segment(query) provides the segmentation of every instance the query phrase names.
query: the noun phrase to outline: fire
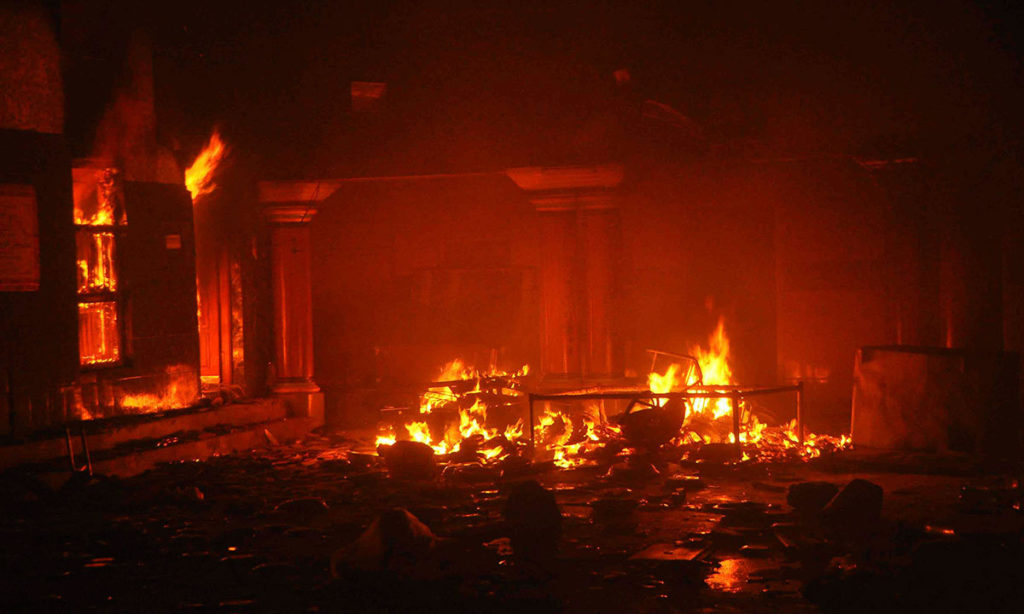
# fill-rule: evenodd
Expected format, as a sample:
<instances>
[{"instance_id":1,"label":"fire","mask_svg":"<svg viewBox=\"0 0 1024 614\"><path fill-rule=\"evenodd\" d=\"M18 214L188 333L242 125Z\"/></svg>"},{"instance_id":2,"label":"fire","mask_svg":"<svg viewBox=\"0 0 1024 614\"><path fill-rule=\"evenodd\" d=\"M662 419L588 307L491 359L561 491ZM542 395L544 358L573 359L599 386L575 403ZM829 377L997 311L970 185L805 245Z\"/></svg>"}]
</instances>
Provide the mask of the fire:
<instances>
[{"instance_id":1,"label":"fire","mask_svg":"<svg viewBox=\"0 0 1024 614\"><path fill-rule=\"evenodd\" d=\"M719 318L716 328L710 337L708 350L698 345L690 348L690 352L698 361L703 378L702 383L707 386L735 384L729 362L729 356L730 344L725 332L724 318ZM694 415L706 414L710 408L711 416L715 421L732 414L731 402L727 399L695 399L691 410ZM696 373L692 373L687 381L687 387L698 383Z\"/></svg>"},{"instance_id":2,"label":"fire","mask_svg":"<svg viewBox=\"0 0 1024 614\"><path fill-rule=\"evenodd\" d=\"M466 380L473 378L475 371L471 367L467 367L461 359L455 359L446 364L442 367L441 372L435 381L443 381Z\"/></svg>"},{"instance_id":3,"label":"fire","mask_svg":"<svg viewBox=\"0 0 1024 614\"><path fill-rule=\"evenodd\" d=\"M193 405L198 397L198 388L195 370L185 365L169 366L165 371L165 385L159 393L145 393L123 394L118 401L119 406L124 410L132 410L136 413L146 413L154 411L185 408Z\"/></svg>"},{"instance_id":4,"label":"fire","mask_svg":"<svg viewBox=\"0 0 1024 614\"><path fill-rule=\"evenodd\" d=\"M401 438L429 445L439 456L461 453L460 459L474 458L486 462L523 449L528 440L522 419L502 431L488 423L489 414L498 406L488 406L492 399L518 396L519 377L528 373L528 366L516 372L479 371L460 360L453 360L442 367L434 381L439 383L419 397L418 413L401 428L385 427L377 437L377 446L393 445L399 438L395 431L403 432ZM548 405L543 409L533 429L538 457L564 469L596 464L598 459L631 454L623 426L606 419L602 403L584 406L582 415L573 415ZM753 404L741 399L739 407L739 442L743 460L762 461L797 458L814 458L829 450L843 449L850 446L850 438L808 434L800 439L796 421L773 427L758 419ZM736 382L730 360L730 342L723 319L719 319L705 346L697 345L690 348L691 362L670 364L664 372L652 371L647 378L647 388L660 394L691 389L711 391L735 390ZM685 400L685 414L677 435L666 443L685 457L693 445L717 443L737 443L732 421L733 409L731 399L690 398ZM654 401L651 411L670 406L666 398ZM676 427L670 423L669 434Z\"/></svg>"},{"instance_id":5,"label":"fire","mask_svg":"<svg viewBox=\"0 0 1024 614\"><path fill-rule=\"evenodd\" d=\"M78 226L118 226L126 224L122 194L120 187L120 172L114 168L74 168L72 172L73 184L73 214L74 224Z\"/></svg>"},{"instance_id":6,"label":"fire","mask_svg":"<svg viewBox=\"0 0 1024 614\"><path fill-rule=\"evenodd\" d=\"M410 440L425 444L434 449L435 453L444 455L448 453L448 449L446 443L442 440L437 444L433 444L429 429L429 427L426 422L413 422L405 425Z\"/></svg>"},{"instance_id":7,"label":"fire","mask_svg":"<svg viewBox=\"0 0 1024 614\"><path fill-rule=\"evenodd\" d=\"M112 364L120 361L120 330L118 325L119 311L117 303L112 301L101 301L97 302L78 302L79 322L79 354L81 364L86 365Z\"/></svg>"},{"instance_id":8,"label":"fire","mask_svg":"<svg viewBox=\"0 0 1024 614\"><path fill-rule=\"evenodd\" d=\"M501 430L487 425L488 405L482 398L482 382L487 378L506 380L512 382L528 373L530 368L526 364L519 371L507 372L492 368L484 372L479 371L460 359L455 359L443 365L434 381L452 384L447 386L436 386L429 389L420 396L418 410L423 418L440 410L448 410L456 406L458 413L458 422L450 424L441 434L431 432L430 424L424 419L413 420L404 425L407 439L428 445L440 456L461 451L463 442L471 438L483 444L477 451L487 460L498 457L504 453L503 446L498 444L502 438L507 442L521 442L524 437L524 425L521 419ZM398 440L392 427L383 427L377 437L375 446L393 445ZM501 394L514 397L520 393L516 389L502 385L500 389Z\"/></svg>"},{"instance_id":9,"label":"fire","mask_svg":"<svg viewBox=\"0 0 1024 614\"><path fill-rule=\"evenodd\" d=\"M114 261L115 238L112 232L89 232L79 234L76 240L78 254L77 258L78 272L77 288L79 293L108 292L113 292L117 290L117 279Z\"/></svg>"},{"instance_id":10,"label":"fire","mask_svg":"<svg viewBox=\"0 0 1024 614\"><path fill-rule=\"evenodd\" d=\"M548 408L539 420L540 428L542 438L553 452L553 461L556 467L569 468L580 465L583 461L579 457L579 452L584 442L568 443L573 439L574 429L572 421L568 416Z\"/></svg>"},{"instance_id":11,"label":"fire","mask_svg":"<svg viewBox=\"0 0 1024 614\"><path fill-rule=\"evenodd\" d=\"M844 449L852 444L847 434L838 438L824 435L806 434L801 445L796 420L777 427L771 427L760 421L747 401L740 401L740 443L744 448L744 460L755 458L764 460L792 452L804 458L814 458L820 455L823 449ZM715 329L709 337L707 349L697 344L689 349L700 370L692 368L682 377L683 367L678 364L671 364L663 375L653 371L648 377L648 387L652 392L659 393L682 390L700 384L706 389L736 384L730 364L730 341L726 333L724 318L719 318ZM689 400L686 416L678 442L682 444L703 443L736 443L731 427L732 405L728 398L695 398ZM718 437L716 433L728 433L724 438ZM659 400L657 405L664 406L664 400Z\"/></svg>"},{"instance_id":12,"label":"fire","mask_svg":"<svg viewBox=\"0 0 1024 614\"><path fill-rule=\"evenodd\" d=\"M656 372L651 372L648 376L648 385L650 390L655 393L667 393L681 388L681 379L679 375L682 367L678 364L671 364L663 375ZM656 399L655 403L658 407L665 405L666 399Z\"/></svg>"},{"instance_id":13,"label":"fire","mask_svg":"<svg viewBox=\"0 0 1024 614\"><path fill-rule=\"evenodd\" d=\"M715 329L709 337L707 348L697 345L691 346L690 351L699 369L691 365L685 373L682 365L673 362L663 375L653 371L648 377L648 387L652 392L661 393L684 390L693 386L702 386L712 389L716 386L727 386L735 384L729 360L730 342L725 330L724 318L719 318ZM696 424L706 425L707 421L715 422L731 420L732 410L731 401L727 398L693 398L688 401L686 418L683 425L683 441L711 443L714 438L703 428L697 428ZM742 421L744 429L740 436L741 442L758 437L763 428L746 408L745 404L741 404ZM655 403L662 407L665 403L665 399L660 399ZM729 438L734 441L734 437L730 432ZM724 430L727 425L723 424L720 430Z\"/></svg>"},{"instance_id":14,"label":"fire","mask_svg":"<svg viewBox=\"0 0 1024 614\"><path fill-rule=\"evenodd\" d=\"M522 420L517 420L517 422L507 427L503 435L510 441L514 441L523 437L523 425Z\"/></svg>"},{"instance_id":15,"label":"fire","mask_svg":"<svg viewBox=\"0 0 1024 614\"><path fill-rule=\"evenodd\" d=\"M695 385L713 386L725 386L735 384L729 361L730 343L725 331L724 318L720 318L714 331L710 336L707 348L697 345L690 347L690 353L696 361L699 370L690 364L686 370L678 363L671 364L663 374L653 371L648 375L648 387L652 393L665 393L682 390ZM731 414L731 405L728 399L704 399L692 399L688 414L689 420L696 416L709 415L714 421ZM666 399L657 399L654 404L662 407L665 403Z\"/></svg>"},{"instance_id":16,"label":"fire","mask_svg":"<svg viewBox=\"0 0 1024 614\"><path fill-rule=\"evenodd\" d=\"M462 438L465 439L479 434L485 438L492 438L496 433L496 429L488 430L481 425L481 421L486 421L486 406L482 404L479 400L476 400L470 408L466 410L460 410L459 415L460 420L459 425L459 431Z\"/></svg>"},{"instance_id":17,"label":"fire","mask_svg":"<svg viewBox=\"0 0 1024 614\"><path fill-rule=\"evenodd\" d=\"M459 395L449 386L443 389L434 388L426 391L420 398L420 413L429 413L436 407L442 406L457 399ZM434 382L445 382L474 379L474 370L466 366L462 360L456 359L444 365Z\"/></svg>"},{"instance_id":18,"label":"fire","mask_svg":"<svg viewBox=\"0 0 1024 614\"><path fill-rule=\"evenodd\" d=\"M735 384L729 362L730 343L725 331L724 319L720 318L714 331L709 338L708 348L697 345L691 347L690 352L697 362L698 370L691 365L684 373L684 367L677 363L671 364L663 374L652 372L648 375L648 387L652 393L665 393L682 390L698 384L710 387ZM731 415L732 409L729 399L716 399L700 398L691 400L687 416L688 423L698 416L708 416L715 421ZM655 404L662 407L665 403L666 399L656 399Z\"/></svg>"},{"instance_id":19,"label":"fire","mask_svg":"<svg viewBox=\"0 0 1024 614\"><path fill-rule=\"evenodd\" d=\"M382 428L377 436L375 443L375 447L392 445L397 442L397 437L394 431L394 428L390 426L386 426Z\"/></svg>"},{"instance_id":20,"label":"fire","mask_svg":"<svg viewBox=\"0 0 1024 614\"><path fill-rule=\"evenodd\" d=\"M222 140L218 130L214 129L207 144L195 159L192 164L185 172L185 183L194 203L202 196L213 191L217 186L213 179L215 173L228 151L227 147Z\"/></svg>"}]
</instances>

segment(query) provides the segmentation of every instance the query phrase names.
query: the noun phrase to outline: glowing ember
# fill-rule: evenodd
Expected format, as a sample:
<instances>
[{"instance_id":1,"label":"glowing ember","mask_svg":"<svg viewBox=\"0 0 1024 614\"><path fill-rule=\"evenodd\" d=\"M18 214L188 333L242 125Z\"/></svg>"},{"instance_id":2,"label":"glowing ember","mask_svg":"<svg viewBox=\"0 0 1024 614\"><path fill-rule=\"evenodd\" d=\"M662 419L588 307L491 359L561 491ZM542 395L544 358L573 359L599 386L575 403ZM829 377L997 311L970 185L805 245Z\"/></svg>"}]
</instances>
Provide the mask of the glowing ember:
<instances>
[{"instance_id":1,"label":"glowing ember","mask_svg":"<svg viewBox=\"0 0 1024 614\"><path fill-rule=\"evenodd\" d=\"M202 196L213 191L217 186L213 179L214 175L223 159L229 150L221 138L219 132L215 129L212 133L208 142L189 168L185 172L185 183L194 203Z\"/></svg>"},{"instance_id":2,"label":"glowing ember","mask_svg":"<svg viewBox=\"0 0 1024 614\"><path fill-rule=\"evenodd\" d=\"M375 446L386 446L393 445L397 440L393 427L386 426L381 429L375 441Z\"/></svg>"}]
</instances>

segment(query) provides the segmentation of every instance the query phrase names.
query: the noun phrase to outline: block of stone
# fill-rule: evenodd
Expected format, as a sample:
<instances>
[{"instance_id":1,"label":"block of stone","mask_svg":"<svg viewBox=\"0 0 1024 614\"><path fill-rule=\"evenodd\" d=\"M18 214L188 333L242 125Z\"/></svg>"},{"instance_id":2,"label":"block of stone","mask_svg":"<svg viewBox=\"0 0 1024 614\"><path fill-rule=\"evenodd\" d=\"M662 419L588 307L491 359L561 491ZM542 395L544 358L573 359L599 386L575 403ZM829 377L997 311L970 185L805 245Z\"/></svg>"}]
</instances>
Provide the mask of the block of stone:
<instances>
[{"instance_id":1,"label":"block of stone","mask_svg":"<svg viewBox=\"0 0 1024 614\"><path fill-rule=\"evenodd\" d=\"M378 451L384 459L389 471L393 477L408 479L430 479L436 474L437 468L433 449L424 443L409 441L399 441L389 446L381 446Z\"/></svg>"},{"instance_id":2,"label":"block of stone","mask_svg":"<svg viewBox=\"0 0 1024 614\"><path fill-rule=\"evenodd\" d=\"M837 485L824 481L809 481L790 485L787 494L787 503L797 511L803 514L814 514L822 510L839 491Z\"/></svg>"},{"instance_id":3,"label":"block of stone","mask_svg":"<svg viewBox=\"0 0 1024 614\"><path fill-rule=\"evenodd\" d=\"M562 529L562 515L553 494L533 479L515 484L510 489L509 496L504 509L504 516L508 529L511 545L515 555L523 558L537 560L553 558L557 551Z\"/></svg>"},{"instance_id":4,"label":"block of stone","mask_svg":"<svg viewBox=\"0 0 1024 614\"><path fill-rule=\"evenodd\" d=\"M854 531L859 529L868 528L878 521L881 515L883 499L883 489L878 485L870 481L858 478L853 480L835 495L824 508L821 515L826 524L834 528L846 531Z\"/></svg>"},{"instance_id":5,"label":"block of stone","mask_svg":"<svg viewBox=\"0 0 1024 614\"><path fill-rule=\"evenodd\" d=\"M1021 453L1022 414L1020 392L1020 356L1014 353L969 351L952 349L890 346L886 347L863 347L858 351L855 362L852 422L851 428L854 445L860 447L941 452L952 451L1014 457Z\"/></svg>"}]
</instances>

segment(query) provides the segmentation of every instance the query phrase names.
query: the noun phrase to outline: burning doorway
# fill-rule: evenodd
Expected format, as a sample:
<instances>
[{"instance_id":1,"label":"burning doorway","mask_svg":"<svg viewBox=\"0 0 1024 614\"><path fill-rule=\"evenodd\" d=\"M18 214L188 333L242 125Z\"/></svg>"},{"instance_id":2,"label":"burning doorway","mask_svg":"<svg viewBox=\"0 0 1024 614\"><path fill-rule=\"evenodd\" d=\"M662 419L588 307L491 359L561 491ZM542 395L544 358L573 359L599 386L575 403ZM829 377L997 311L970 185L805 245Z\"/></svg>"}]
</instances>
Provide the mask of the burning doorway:
<instances>
[{"instance_id":1,"label":"burning doorway","mask_svg":"<svg viewBox=\"0 0 1024 614\"><path fill-rule=\"evenodd\" d=\"M206 144L185 172L185 182L193 201L196 232L196 273L197 313L200 349L201 378L205 389L214 390L244 382L244 333L243 292L241 265L230 249L232 242L226 240L223 220L208 196L218 188L216 177L230 151L216 128Z\"/></svg>"}]
</instances>

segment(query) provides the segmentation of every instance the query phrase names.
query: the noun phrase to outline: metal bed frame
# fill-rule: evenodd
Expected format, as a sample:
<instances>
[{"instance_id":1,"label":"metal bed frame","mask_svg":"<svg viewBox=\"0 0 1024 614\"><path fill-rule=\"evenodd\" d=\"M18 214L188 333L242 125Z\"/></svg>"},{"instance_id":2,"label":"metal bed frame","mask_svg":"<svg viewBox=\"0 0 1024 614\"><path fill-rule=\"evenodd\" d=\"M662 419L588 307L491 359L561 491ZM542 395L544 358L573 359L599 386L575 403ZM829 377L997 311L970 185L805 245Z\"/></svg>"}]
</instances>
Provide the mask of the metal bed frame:
<instances>
[{"instance_id":1,"label":"metal bed frame","mask_svg":"<svg viewBox=\"0 0 1024 614\"><path fill-rule=\"evenodd\" d=\"M683 401L700 398L715 399L726 398L731 400L733 436L737 452L740 453L740 402L744 399L759 396L792 392L796 393L797 436L800 444L804 442L803 412L804 414L803 399L804 390L803 381L793 385L766 387L760 386L724 385L694 385L684 390L664 393L657 393L646 390L629 390L615 389L604 391L594 391L588 390L551 393L529 393L530 445L535 446L535 415L534 406L536 402L553 401L614 400L624 400L654 408L654 399L674 399Z\"/></svg>"}]
</instances>

